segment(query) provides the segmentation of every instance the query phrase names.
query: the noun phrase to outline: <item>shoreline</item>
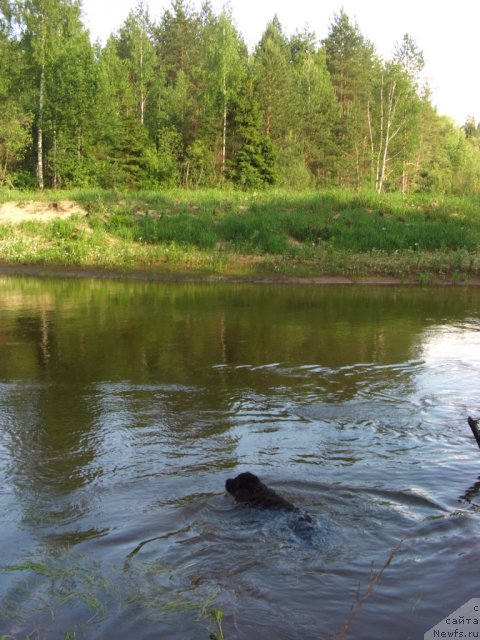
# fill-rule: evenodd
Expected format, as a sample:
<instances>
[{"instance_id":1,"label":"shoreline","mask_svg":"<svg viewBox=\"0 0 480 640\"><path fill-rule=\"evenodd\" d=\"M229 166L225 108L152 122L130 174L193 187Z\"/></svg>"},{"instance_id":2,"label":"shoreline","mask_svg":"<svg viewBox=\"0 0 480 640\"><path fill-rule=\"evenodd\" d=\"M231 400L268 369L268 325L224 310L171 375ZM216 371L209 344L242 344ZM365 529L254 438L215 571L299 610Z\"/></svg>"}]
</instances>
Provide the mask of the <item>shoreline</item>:
<instances>
[{"instance_id":1,"label":"shoreline","mask_svg":"<svg viewBox=\"0 0 480 640\"><path fill-rule=\"evenodd\" d=\"M217 190L148 192L102 192L85 190L78 192L22 193L0 204L0 274L49 278L87 278L166 282L396 286L480 286L480 217L477 199L435 198L418 195L381 194L340 190L295 192L280 190L256 193Z\"/></svg>"},{"instance_id":2,"label":"shoreline","mask_svg":"<svg viewBox=\"0 0 480 640\"><path fill-rule=\"evenodd\" d=\"M386 276L366 275L356 278L341 276L288 276L280 274L212 274L197 272L164 272L157 270L132 270L92 267L81 267L47 264L49 265L0 263L0 276L48 278L81 279L97 279L154 282L166 282L215 284L312 285L412 286L476 287L480 286L480 277L472 277L461 280L435 278L427 282L421 282L417 279L401 278Z\"/></svg>"}]
</instances>

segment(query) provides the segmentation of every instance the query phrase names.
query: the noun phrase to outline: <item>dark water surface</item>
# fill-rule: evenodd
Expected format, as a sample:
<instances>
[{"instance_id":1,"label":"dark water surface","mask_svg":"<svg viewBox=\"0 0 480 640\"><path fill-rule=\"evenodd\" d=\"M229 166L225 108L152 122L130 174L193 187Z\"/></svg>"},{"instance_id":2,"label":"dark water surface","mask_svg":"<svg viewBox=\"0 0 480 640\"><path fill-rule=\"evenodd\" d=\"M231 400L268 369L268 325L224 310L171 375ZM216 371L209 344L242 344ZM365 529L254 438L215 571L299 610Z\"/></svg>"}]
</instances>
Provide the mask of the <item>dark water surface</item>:
<instances>
[{"instance_id":1,"label":"dark water surface","mask_svg":"<svg viewBox=\"0 0 480 640\"><path fill-rule=\"evenodd\" d=\"M339 633L353 607L404 535L404 542L352 623L346 637L359 640L422 638L425 631L478 593L480 562L480 453L466 423L467 415L480 415L480 291L472 288L399 288L162 284L1 278L0 284L0 632L17 638L146 640L150 639L207 640L214 627L209 611L221 608L226 640L323 640ZM297 528L294 515L237 507L223 493L225 479L243 470L251 470L313 517L313 528Z\"/></svg>"}]
</instances>

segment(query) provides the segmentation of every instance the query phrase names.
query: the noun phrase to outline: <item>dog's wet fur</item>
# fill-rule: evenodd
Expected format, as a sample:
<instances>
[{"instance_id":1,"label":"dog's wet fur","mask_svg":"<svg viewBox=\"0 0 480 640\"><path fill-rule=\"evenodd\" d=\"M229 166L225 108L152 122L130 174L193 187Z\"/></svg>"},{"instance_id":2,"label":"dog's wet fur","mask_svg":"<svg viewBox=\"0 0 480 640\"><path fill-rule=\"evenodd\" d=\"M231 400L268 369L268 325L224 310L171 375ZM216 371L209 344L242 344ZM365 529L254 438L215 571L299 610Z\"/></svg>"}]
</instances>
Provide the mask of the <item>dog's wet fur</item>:
<instances>
[{"instance_id":1,"label":"dog's wet fur","mask_svg":"<svg viewBox=\"0 0 480 640\"><path fill-rule=\"evenodd\" d=\"M226 490L234 498L236 502L256 507L280 509L287 511L298 511L297 507L285 499L272 489L268 487L254 474L250 472L244 472L232 479L227 479L225 484Z\"/></svg>"},{"instance_id":2,"label":"dog's wet fur","mask_svg":"<svg viewBox=\"0 0 480 640\"><path fill-rule=\"evenodd\" d=\"M303 541L312 544L315 533L315 523L311 516L284 498L271 488L267 486L254 474L250 472L243 472L234 478L226 480L225 487L227 492L234 498L236 502L246 506L267 509L272 509L291 513L292 517L289 516L289 526L295 534L299 536Z\"/></svg>"}]
</instances>

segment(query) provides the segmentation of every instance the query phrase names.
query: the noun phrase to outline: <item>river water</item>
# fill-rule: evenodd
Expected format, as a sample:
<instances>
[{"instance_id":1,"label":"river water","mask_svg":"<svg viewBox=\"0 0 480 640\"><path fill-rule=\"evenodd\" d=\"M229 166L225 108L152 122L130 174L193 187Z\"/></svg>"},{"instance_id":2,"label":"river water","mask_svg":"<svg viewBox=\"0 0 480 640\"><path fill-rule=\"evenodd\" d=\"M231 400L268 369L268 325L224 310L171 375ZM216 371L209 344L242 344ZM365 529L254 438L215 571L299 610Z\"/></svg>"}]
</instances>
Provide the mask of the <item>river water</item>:
<instances>
[{"instance_id":1,"label":"river water","mask_svg":"<svg viewBox=\"0 0 480 640\"><path fill-rule=\"evenodd\" d=\"M480 453L465 418L480 415L480 289L464 288L218 285L2 278L0 284L0 633L23 639L207 640L217 629L211 611L220 610L226 640L319 640L343 637L359 640L414 640L477 593L480 553ZM225 479L249 469L311 516L313 525L299 528L296 514L235 506L224 492Z\"/></svg>"}]
</instances>

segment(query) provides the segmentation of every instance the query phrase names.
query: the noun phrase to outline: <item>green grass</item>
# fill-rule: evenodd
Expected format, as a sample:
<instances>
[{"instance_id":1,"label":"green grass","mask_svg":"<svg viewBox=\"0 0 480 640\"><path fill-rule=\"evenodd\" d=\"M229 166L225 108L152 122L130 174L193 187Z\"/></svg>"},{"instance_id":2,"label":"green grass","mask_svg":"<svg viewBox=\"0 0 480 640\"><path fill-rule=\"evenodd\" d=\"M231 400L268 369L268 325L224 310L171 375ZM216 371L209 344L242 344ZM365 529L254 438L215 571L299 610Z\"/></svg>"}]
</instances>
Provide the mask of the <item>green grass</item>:
<instances>
[{"instance_id":1,"label":"green grass","mask_svg":"<svg viewBox=\"0 0 480 640\"><path fill-rule=\"evenodd\" d=\"M338 190L296 192L272 189L256 193L231 190L175 190L159 192L108 192L96 189L63 192L21 193L0 190L0 202L37 200L55 202L72 199L83 207L88 215L56 220L48 223L26 222L15 225L0 225L0 259L3 263L54 265L148 271L156 273L179 272L228 275L339 276L354 277L380 275L423 280L445 278L460 280L480 275L480 200L476 198L390 194L381 195L368 191L357 192Z\"/></svg>"}]
</instances>

